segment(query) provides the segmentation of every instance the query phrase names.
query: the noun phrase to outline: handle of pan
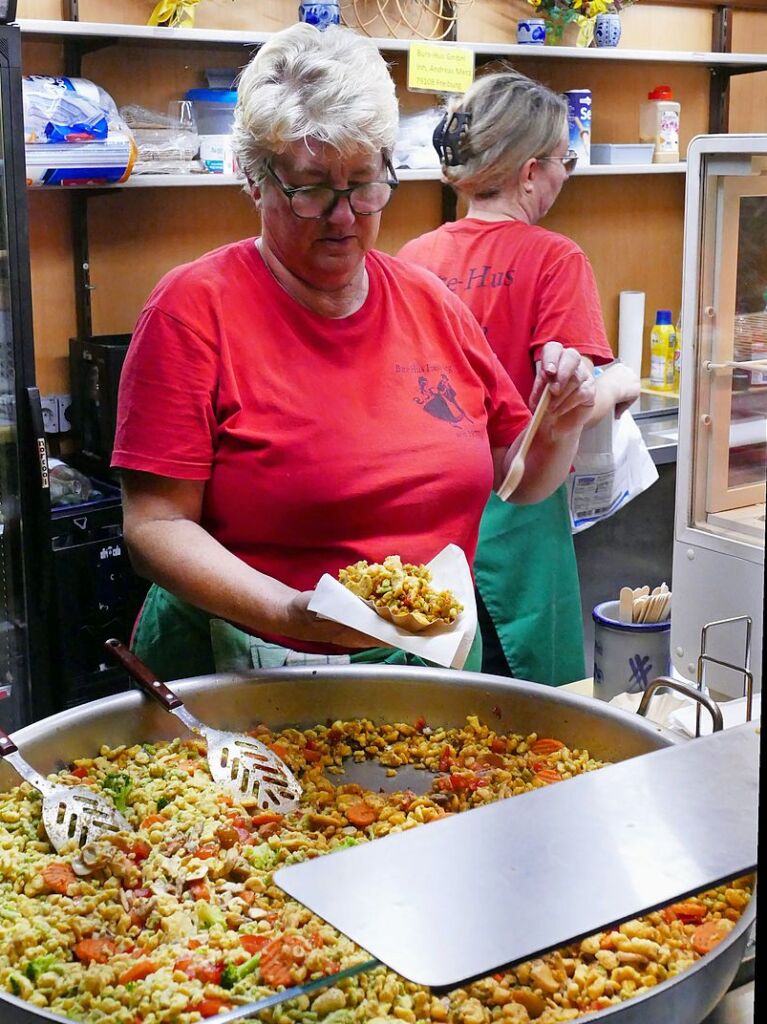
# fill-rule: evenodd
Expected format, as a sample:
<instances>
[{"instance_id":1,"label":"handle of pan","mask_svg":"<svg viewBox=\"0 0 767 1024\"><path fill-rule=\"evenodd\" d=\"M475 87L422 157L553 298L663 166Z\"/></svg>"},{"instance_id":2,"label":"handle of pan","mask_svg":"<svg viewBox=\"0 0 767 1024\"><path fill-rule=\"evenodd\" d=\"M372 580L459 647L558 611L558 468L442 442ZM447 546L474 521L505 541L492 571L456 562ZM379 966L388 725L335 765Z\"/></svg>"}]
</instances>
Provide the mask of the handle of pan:
<instances>
[{"instance_id":1,"label":"handle of pan","mask_svg":"<svg viewBox=\"0 0 767 1024\"><path fill-rule=\"evenodd\" d=\"M120 640L112 638L107 640L104 645L107 652L116 659L143 691L148 695L156 699L167 711L171 712L183 705L182 700L166 686L163 682L159 681L149 667L127 648Z\"/></svg>"}]
</instances>

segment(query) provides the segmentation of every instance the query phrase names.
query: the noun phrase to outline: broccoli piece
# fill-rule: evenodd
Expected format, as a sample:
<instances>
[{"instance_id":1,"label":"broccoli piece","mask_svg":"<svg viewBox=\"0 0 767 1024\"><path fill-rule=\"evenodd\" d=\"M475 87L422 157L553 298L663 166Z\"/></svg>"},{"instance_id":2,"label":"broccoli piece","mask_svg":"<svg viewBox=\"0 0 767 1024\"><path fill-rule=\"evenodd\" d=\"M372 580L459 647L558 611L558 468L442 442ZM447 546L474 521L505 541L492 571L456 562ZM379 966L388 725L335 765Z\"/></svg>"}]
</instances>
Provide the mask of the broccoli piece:
<instances>
[{"instance_id":1,"label":"broccoli piece","mask_svg":"<svg viewBox=\"0 0 767 1024\"><path fill-rule=\"evenodd\" d=\"M111 792L115 808L119 811L124 813L127 809L127 798L132 788L132 782L130 778L126 773L118 772L114 772L108 774L101 783L103 789Z\"/></svg>"},{"instance_id":2,"label":"broccoli piece","mask_svg":"<svg viewBox=\"0 0 767 1024\"><path fill-rule=\"evenodd\" d=\"M267 843L262 843L257 846L246 846L242 851L244 855L255 869L262 870L267 870L274 866L277 860L277 852L270 847Z\"/></svg>"},{"instance_id":3,"label":"broccoli piece","mask_svg":"<svg viewBox=\"0 0 767 1024\"><path fill-rule=\"evenodd\" d=\"M22 986L20 977L17 975L11 974L8 980L12 994L18 997L22 996Z\"/></svg>"},{"instance_id":4,"label":"broccoli piece","mask_svg":"<svg viewBox=\"0 0 767 1024\"><path fill-rule=\"evenodd\" d=\"M219 908L214 906L203 900L200 900L195 903L198 922L201 928L208 930L216 925L226 926L226 920L224 914Z\"/></svg>"},{"instance_id":5,"label":"broccoli piece","mask_svg":"<svg viewBox=\"0 0 767 1024\"><path fill-rule=\"evenodd\" d=\"M348 836L333 846L334 849L340 849L349 848L355 846L359 844L360 840L352 836Z\"/></svg>"},{"instance_id":6,"label":"broccoli piece","mask_svg":"<svg viewBox=\"0 0 767 1024\"><path fill-rule=\"evenodd\" d=\"M161 811L172 801L167 797L160 797L156 803L157 812Z\"/></svg>"},{"instance_id":7,"label":"broccoli piece","mask_svg":"<svg viewBox=\"0 0 767 1024\"><path fill-rule=\"evenodd\" d=\"M252 958L239 965L227 964L223 972L220 983L221 987L228 989L233 988L235 984L253 972L258 967L260 960L260 954L255 954Z\"/></svg>"},{"instance_id":8,"label":"broccoli piece","mask_svg":"<svg viewBox=\"0 0 767 1024\"><path fill-rule=\"evenodd\" d=\"M352 1010L344 1008L333 1011L323 1018L323 1024L353 1024L354 1020L354 1013Z\"/></svg>"},{"instance_id":9,"label":"broccoli piece","mask_svg":"<svg viewBox=\"0 0 767 1024\"><path fill-rule=\"evenodd\" d=\"M34 983L41 974L53 967L57 960L55 954L50 954L35 958L27 963L25 969L25 973L27 978Z\"/></svg>"}]
</instances>

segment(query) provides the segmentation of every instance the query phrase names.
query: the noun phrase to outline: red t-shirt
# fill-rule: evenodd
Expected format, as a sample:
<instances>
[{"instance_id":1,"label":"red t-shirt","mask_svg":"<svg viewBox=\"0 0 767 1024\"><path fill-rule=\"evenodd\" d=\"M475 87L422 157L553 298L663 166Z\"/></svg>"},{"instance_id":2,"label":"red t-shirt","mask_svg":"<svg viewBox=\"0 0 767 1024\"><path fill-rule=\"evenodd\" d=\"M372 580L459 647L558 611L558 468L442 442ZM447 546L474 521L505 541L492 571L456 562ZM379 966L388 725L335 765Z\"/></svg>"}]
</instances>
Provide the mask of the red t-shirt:
<instances>
[{"instance_id":1,"label":"red t-shirt","mask_svg":"<svg viewBox=\"0 0 767 1024\"><path fill-rule=\"evenodd\" d=\"M524 398L529 398L535 375L535 363L545 342L554 340L577 350L598 365L614 358L606 336L594 274L586 255L572 240L543 228L518 221L489 222L471 217L444 225L405 244L398 256L418 264L436 273L453 293L459 296L473 312L489 342Z\"/></svg>"},{"instance_id":2,"label":"red t-shirt","mask_svg":"<svg viewBox=\"0 0 767 1024\"><path fill-rule=\"evenodd\" d=\"M459 544L472 562L481 514L493 483L491 447L511 444L530 415L467 308L424 271L378 252L368 254L369 293L362 307L349 317L333 319L316 314L293 300L271 276L251 239L220 248L168 274L155 289L139 319L122 372L113 465L174 478L206 481L201 524L222 544L250 565L300 590L313 589L321 575L362 559L379 560L393 552L412 562L427 562L448 543Z\"/></svg>"}]
</instances>

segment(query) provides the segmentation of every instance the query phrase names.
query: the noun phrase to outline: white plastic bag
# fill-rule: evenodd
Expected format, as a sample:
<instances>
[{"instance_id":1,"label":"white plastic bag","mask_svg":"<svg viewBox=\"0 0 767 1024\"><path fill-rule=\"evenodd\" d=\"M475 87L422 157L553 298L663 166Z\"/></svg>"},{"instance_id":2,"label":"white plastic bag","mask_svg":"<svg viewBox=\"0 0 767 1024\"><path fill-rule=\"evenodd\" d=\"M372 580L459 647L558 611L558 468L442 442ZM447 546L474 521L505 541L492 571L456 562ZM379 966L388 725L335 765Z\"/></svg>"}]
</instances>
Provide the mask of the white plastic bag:
<instances>
[{"instance_id":1,"label":"white plastic bag","mask_svg":"<svg viewBox=\"0 0 767 1024\"><path fill-rule=\"evenodd\" d=\"M624 411L617 421L609 415L593 427L583 431L578 451L568 478L568 499L573 533L577 533L610 516L658 480L658 472L637 425L629 411Z\"/></svg>"},{"instance_id":2,"label":"white plastic bag","mask_svg":"<svg viewBox=\"0 0 767 1024\"><path fill-rule=\"evenodd\" d=\"M438 156L432 142L432 135L444 112L441 108L433 107L408 115L400 116L397 140L394 148L393 159L395 168L422 169L438 169L440 165Z\"/></svg>"}]
</instances>

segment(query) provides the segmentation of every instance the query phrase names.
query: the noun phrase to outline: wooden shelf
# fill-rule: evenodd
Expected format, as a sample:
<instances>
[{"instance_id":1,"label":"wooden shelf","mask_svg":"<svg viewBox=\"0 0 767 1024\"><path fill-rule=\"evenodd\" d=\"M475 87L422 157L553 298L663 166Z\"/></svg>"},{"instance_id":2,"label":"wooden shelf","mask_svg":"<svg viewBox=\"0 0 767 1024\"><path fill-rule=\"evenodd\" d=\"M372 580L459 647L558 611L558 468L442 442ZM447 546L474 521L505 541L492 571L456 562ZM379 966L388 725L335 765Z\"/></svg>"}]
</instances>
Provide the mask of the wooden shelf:
<instances>
[{"instance_id":1,"label":"wooden shelf","mask_svg":"<svg viewBox=\"0 0 767 1024\"><path fill-rule=\"evenodd\" d=\"M712 67L767 70L767 56L759 53L728 53L609 48L587 48L556 46L530 46L514 44L460 42L456 44L442 42L434 44L447 47L456 45L470 49L479 56L498 56L553 60L571 59L603 62L628 62L689 64ZM258 46L267 41L274 33L226 30L161 28L139 25L31 19L19 19L22 36L37 39L64 39L134 41L166 45L189 44L235 46ZM414 39L378 38L373 40L380 50L392 52L408 52Z\"/></svg>"},{"instance_id":2,"label":"wooden shelf","mask_svg":"<svg viewBox=\"0 0 767 1024\"><path fill-rule=\"evenodd\" d=\"M80 188L94 189L133 188L218 187L243 187L244 179L231 175L203 173L192 173L188 174L148 174L132 175L127 181L100 186L91 184L61 186L33 186L35 191L55 192L65 192ZM576 168L575 176L637 175L686 173L686 163L671 164L615 165L594 165ZM440 172L436 169L425 169L421 170L399 169L396 173L401 183L416 181L440 181Z\"/></svg>"}]
</instances>

